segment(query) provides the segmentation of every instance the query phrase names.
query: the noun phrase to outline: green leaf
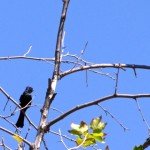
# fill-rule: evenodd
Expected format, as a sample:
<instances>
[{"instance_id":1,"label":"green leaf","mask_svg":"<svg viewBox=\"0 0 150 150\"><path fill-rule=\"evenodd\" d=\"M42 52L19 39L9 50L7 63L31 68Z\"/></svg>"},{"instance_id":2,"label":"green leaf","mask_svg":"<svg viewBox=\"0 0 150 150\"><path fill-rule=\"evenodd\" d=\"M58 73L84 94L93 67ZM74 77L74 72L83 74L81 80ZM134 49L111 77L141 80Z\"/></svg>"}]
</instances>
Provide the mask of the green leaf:
<instances>
[{"instance_id":1,"label":"green leaf","mask_svg":"<svg viewBox=\"0 0 150 150\"><path fill-rule=\"evenodd\" d=\"M104 143L105 143L104 140L106 134L102 132L98 133L94 133L92 134L94 139L99 142Z\"/></svg>"},{"instance_id":2,"label":"green leaf","mask_svg":"<svg viewBox=\"0 0 150 150\"><path fill-rule=\"evenodd\" d=\"M87 136L85 142L84 139L85 138L80 138L79 136L76 140L77 145L83 144L82 145L82 147L87 147L96 143L95 139L93 138L87 138ZM84 141L84 143L82 142Z\"/></svg>"},{"instance_id":3,"label":"green leaf","mask_svg":"<svg viewBox=\"0 0 150 150\"><path fill-rule=\"evenodd\" d=\"M83 133L88 131L88 126L85 122L81 121L80 126L80 131Z\"/></svg>"},{"instance_id":4,"label":"green leaf","mask_svg":"<svg viewBox=\"0 0 150 150\"><path fill-rule=\"evenodd\" d=\"M143 146L141 144L140 146L137 147L136 145L133 150L144 150Z\"/></svg>"},{"instance_id":5,"label":"green leaf","mask_svg":"<svg viewBox=\"0 0 150 150\"><path fill-rule=\"evenodd\" d=\"M76 135L81 136L83 134L88 132L88 126L85 122L81 121L80 125L78 124L76 124L72 123L71 126L72 130L69 130L70 133Z\"/></svg>"},{"instance_id":6,"label":"green leaf","mask_svg":"<svg viewBox=\"0 0 150 150\"><path fill-rule=\"evenodd\" d=\"M79 131L75 130L69 130L68 132L74 135L81 136L83 134Z\"/></svg>"},{"instance_id":7,"label":"green leaf","mask_svg":"<svg viewBox=\"0 0 150 150\"><path fill-rule=\"evenodd\" d=\"M102 117L97 117L99 118L95 118L91 121L90 126L93 130L93 132L101 132L105 127L106 125L107 124L101 121Z\"/></svg>"},{"instance_id":8,"label":"green leaf","mask_svg":"<svg viewBox=\"0 0 150 150\"><path fill-rule=\"evenodd\" d=\"M76 144L78 145L82 145L83 148L96 144L96 142L105 143L105 138L106 134L103 131L104 127L105 128L106 125L107 124L101 121L103 119L100 117L98 118L96 118L92 119L91 124L90 122L90 127L88 127L88 125L83 121L82 120L80 124L76 124L72 123L71 126L72 130L68 131L72 134L77 136L76 140Z\"/></svg>"}]
</instances>

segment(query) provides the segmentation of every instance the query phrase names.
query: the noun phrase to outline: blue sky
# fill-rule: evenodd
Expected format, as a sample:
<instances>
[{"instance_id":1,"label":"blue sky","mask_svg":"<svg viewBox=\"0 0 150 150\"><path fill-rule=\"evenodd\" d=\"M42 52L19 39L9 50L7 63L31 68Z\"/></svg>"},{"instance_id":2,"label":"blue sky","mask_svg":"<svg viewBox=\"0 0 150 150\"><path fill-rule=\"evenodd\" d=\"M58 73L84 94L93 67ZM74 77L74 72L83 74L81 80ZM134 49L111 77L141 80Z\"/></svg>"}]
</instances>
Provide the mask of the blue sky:
<instances>
[{"instance_id":1,"label":"blue sky","mask_svg":"<svg viewBox=\"0 0 150 150\"><path fill-rule=\"evenodd\" d=\"M88 41L88 45L83 58L96 63L132 63L150 65L150 22L149 18L150 14L150 8L149 10L150 1L130 0L111 0L107 1L91 0L71 0L65 28L66 34L65 40L66 52L80 55L80 51L84 48L86 41ZM43 57L54 57L54 52L57 32L62 4L61 0L37 0L30 0L22 1L14 0L12 1L6 0L0 2L0 56L23 55L32 44L32 50L28 56ZM56 131L61 128L62 133L66 134L72 122L78 123L82 120L89 122L93 118L102 115L105 122L108 123L106 130L107 135L106 142L110 147L111 150L128 150L145 141L148 136L148 132L137 109L136 104L133 100L125 99L115 99L100 104L113 114L126 126L131 130L125 132L110 116L106 116L104 112L97 107L88 108L75 113L51 128ZM34 123L38 125L40 113L39 110L43 103L47 86L47 79L51 76L53 69L52 63L29 61L31 60L9 60L0 62L0 85L14 98L18 101L20 95L28 84L34 87L34 103L39 106L29 109L28 114ZM85 78L85 71L66 77L60 81L57 90L57 97L52 106L65 111L75 106L113 93L115 84L110 78L88 72L88 87L86 87ZM137 79L134 75L133 70L121 71L119 79L119 92L124 93L150 93L150 88L149 82L150 71L137 70ZM59 138L53 135L46 135L50 149L65 149ZM149 99L140 99L139 103L148 122L150 122L149 113ZM9 135L3 134L5 142L11 147L15 148L17 144ZM1 114L8 114L15 106L9 102L6 112L0 111ZM1 119L0 125L9 128L12 132L15 129ZM2 110L7 99L0 93L1 105ZM49 120L59 115L58 113L51 110L49 116ZM104 69L101 71L114 75L116 71L112 69ZM32 129L29 139L33 141L36 133ZM18 113L10 119L13 123L18 118ZM27 128L22 129L22 135L26 134ZM69 67L63 66L64 70Z\"/></svg>"}]
</instances>

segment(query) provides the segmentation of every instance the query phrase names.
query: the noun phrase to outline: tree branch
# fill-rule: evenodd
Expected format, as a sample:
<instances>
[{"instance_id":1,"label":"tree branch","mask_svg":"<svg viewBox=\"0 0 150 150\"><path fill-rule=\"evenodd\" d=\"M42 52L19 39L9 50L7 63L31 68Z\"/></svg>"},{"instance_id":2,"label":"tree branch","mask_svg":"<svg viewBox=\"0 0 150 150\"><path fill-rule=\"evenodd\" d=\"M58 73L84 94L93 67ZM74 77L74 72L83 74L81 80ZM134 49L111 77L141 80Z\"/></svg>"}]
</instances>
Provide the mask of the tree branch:
<instances>
[{"instance_id":1,"label":"tree branch","mask_svg":"<svg viewBox=\"0 0 150 150\"><path fill-rule=\"evenodd\" d=\"M63 114L51 121L47 124L47 128L51 127L53 125L61 120L65 118L71 114L81 109L86 108L90 106L97 105L97 104L111 99L122 98L126 98L135 99L133 100L140 98L150 98L150 94L114 94L107 96L100 99L97 99L93 101L82 104L75 107L69 110Z\"/></svg>"},{"instance_id":2,"label":"tree branch","mask_svg":"<svg viewBox=\"0 0 150 150\"><path fill-rule=\"evenodd\" d=\"M150 70L150 66L146 65L142 65L130 64L91 64L93 65L88 65L77 67L71 70L68 70L60 74L61 79L62 78L70 74L72 74L76 72L83 71L90 69L103 68L124 68L137 69L141 69Z\"/></svg>"},{"instance_id":3,"label":"tree branch","mask_svg":"<svg viewBox=\"0 0 150 150\"><path fill-rule=\"evenodd\" d=\"M39 61L45 61L50 62L48 61L53 61L56 59L52 58L42 58L34 57L30 57L22 55L23 56L10 56L0 57L0 60L7 60L20 59L25 59Z\"/></svg>"},{"instance_id":4,"label":"tree branch","mask_svg":"<svg viewBox=\"0 0 150 150\"><path fill-rule=\"evenodd\" d=\"M12 136L14 136L16 134L0 126L0 130L1 130L11 135ZM25 143L30 147L32 146L32 143L31 143L25 139L18 135L18 137L20 137L23 141Z\"/></svg>"},{"instance_id":5,"label":"tree branch","mask_svg":"<svg viewBox=\"0 0 150 150\"><path fill-rule=\"evenodd\" d=\"M41 113L42 113L41 116L39 128L38 130L34 144L34 150L40 149L40 145L44 136L45 132L48 132L45 129L45 127L47 120L48 115L50 106L51 106L52 102L54 99L56 94L55 91L57 84L57 83L59 79L60 69L61 60L62 46L63 34L65 21L67 13L68 7L70 0L63 0L63 6L60 21L57 37L56 47L55 52L55 61L53 74L51 79L49 79L48 84L48 86L46 94L45 100Z\"/></svg>"}]
</instances>

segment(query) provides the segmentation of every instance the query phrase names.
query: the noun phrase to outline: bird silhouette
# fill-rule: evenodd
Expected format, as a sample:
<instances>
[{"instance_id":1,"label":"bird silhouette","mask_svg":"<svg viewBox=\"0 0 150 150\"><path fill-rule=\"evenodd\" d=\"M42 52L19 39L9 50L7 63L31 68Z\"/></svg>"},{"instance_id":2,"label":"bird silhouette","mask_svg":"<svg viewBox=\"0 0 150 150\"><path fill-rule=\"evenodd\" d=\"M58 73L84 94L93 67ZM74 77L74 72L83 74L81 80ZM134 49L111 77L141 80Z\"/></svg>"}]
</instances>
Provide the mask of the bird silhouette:
<instances>
[{"instance_id":1,"label":"bird silhouette","mask_svg":"<svg viewBox=\"0 0 150 150\"><path fill-rule=\"evenodd\" d=\"M19 129L19 127L22 128L23 128L24 124L24 121L25 113L27 110L31 105L32 100L32 96L31 93L33 92L33 88L28 86L27 86L25 90L22 95L21 94L19 101L20 99L20 107L21 105L20 113L19 117L16 123L16 125Z\"/></svg>"}]
</instances>

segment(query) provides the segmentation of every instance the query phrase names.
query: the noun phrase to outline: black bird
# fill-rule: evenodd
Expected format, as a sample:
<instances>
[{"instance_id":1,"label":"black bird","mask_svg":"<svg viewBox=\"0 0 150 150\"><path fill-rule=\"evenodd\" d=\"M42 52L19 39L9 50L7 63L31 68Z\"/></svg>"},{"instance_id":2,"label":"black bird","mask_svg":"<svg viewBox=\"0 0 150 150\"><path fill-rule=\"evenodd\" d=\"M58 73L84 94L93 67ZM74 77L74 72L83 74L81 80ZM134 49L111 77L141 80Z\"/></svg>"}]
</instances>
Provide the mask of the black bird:
<instances>
[{"instance_id":1,"label":"black bird","mask_svg":"<svg viewBox=\"0 0 150 150\"><path fill-rule=\"evenodd\" d=\"M23 128L24 124L24 119L25 115L24 115L26 111L29 107L30 106L31 106L32 97L31 93L33 92L33 88L28 86L27 88L26 86L26 88L22 95L21 94L19 101L20 99L20 105L22 109L20 110L20 114L18 120L16 124L17 127Z\"/></svg>"}]
</instances>

